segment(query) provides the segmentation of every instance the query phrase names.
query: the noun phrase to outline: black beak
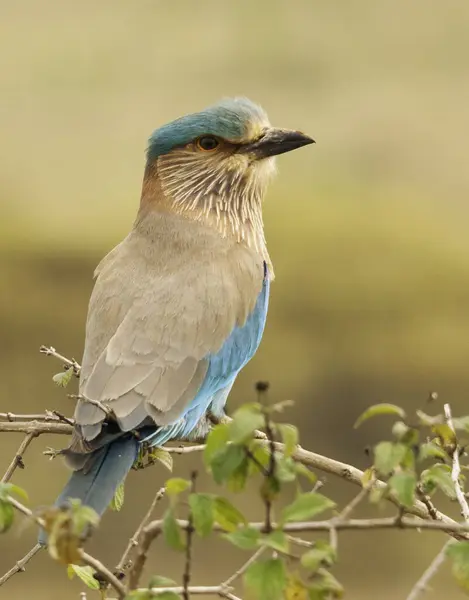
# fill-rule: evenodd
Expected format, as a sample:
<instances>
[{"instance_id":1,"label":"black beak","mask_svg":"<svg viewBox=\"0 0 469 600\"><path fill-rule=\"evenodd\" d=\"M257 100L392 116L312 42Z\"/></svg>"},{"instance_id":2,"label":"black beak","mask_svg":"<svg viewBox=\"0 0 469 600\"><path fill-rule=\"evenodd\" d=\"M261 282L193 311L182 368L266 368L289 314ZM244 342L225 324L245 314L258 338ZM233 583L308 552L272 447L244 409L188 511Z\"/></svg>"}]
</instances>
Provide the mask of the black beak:
<instances>
[{"instance_id":1,"label":"black beak","mask_svg":"<svg viewBox=\"0 0 469 600\"><path fill-rule=\"evenodd\" d=\"M284 129L279 129L274 128L267 130L265 134L253 143L244 145L241 149L241 151L252 155L257 159L265 158L285 153L309 144L315 143L315 140L302 132Z\"/></svg>"}]
</instances>

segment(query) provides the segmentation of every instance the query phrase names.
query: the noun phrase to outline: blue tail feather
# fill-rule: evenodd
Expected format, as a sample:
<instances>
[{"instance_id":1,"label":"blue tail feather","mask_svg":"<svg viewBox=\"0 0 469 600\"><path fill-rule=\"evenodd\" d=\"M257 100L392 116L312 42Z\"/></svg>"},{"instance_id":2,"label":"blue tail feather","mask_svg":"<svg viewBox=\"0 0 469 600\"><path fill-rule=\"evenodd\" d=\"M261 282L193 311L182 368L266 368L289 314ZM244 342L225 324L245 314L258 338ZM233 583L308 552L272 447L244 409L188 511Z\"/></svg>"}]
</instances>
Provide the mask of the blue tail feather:
<instances>
[{"instance_id":1,"label":"blue tail feather","mask_svg":"<svg viewBox=\"0 0 469 600\"><path fill-rule=\"evenodd\" d=\"M83 470L74 471L65 487L55 502L56 507L65 505L70 498L79 499L83 504L92 508L101 516L110 504L119 485L126 477L135 461L138 453L138 440L133 436L119 438L96 452L91 467L84 472ZM48 535L42 530L39 536L39 543L46 544Z\"/></svg>"}]
</instances>

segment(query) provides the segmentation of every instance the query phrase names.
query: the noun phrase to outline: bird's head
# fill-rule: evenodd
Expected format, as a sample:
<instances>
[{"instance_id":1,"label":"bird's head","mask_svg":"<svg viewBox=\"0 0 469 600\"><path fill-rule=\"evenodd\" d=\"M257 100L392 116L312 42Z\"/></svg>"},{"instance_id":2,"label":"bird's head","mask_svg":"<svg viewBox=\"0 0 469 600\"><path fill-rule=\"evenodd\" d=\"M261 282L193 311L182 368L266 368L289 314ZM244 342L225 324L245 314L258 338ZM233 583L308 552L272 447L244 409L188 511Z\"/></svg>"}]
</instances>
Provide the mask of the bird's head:
<instances>
[{"instance_id":1,"label":"bird's head","mask_svg":"<svg viewBox=\"0 0 469 600\"><path fill-rule=\"evenodd\" d=\"M246 98L233 98L224 100L200 112L182 117L157 129L150 137L147 155L146 178L157 178L166 203L170 203L175 211L192 215L199 220L205 218L215 220L224 234L233 233L243 236L244 224L263 227L260 205L267 183L275 169L274 160L275 156L314 142L312 138L300 132L272 127L264 110Z\"/></svg>"}]
</instances>

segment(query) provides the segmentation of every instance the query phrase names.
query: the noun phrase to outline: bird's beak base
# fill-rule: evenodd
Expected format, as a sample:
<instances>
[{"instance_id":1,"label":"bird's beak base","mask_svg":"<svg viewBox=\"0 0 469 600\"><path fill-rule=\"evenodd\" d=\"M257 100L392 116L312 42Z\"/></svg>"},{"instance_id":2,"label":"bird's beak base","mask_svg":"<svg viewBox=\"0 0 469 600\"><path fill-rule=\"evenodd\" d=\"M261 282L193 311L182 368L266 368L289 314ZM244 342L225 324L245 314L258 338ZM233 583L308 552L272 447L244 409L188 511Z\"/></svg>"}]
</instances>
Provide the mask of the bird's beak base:
<instances>
[{"instance_id":1,"label":"bird's beak base","mask_svg":"<svg viewBox=\"0 0 469 600\"><path fill-rule=\"evenodd\" d=\"M252 155L257 159L265 158L285 153L309 144L315 143L315 140L309 136L299 131L273 128L269 130L261 137L253 143L244 145L243 152L247 152Z\"/></svg>"}]
</instances>

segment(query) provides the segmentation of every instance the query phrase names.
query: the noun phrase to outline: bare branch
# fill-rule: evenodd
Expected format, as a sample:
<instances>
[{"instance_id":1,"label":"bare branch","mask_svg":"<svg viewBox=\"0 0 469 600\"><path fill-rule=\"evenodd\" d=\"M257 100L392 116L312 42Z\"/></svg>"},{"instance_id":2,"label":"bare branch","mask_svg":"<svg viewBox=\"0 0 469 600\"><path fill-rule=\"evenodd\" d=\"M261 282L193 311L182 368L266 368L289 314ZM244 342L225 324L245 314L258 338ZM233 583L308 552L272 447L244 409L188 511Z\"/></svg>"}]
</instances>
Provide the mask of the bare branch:
<instances>
[{"instance_id":1,"label":"bare branch","mask_svg":"<svg viewBox=\"0 0 469 600\"><path fill-rule=\"evenodd\" d=\"M189 514L187 523L186 534L185 562L185 566L182 579L183 583L183 600L190 600L189 586L191 578L192 550L193 535L195 530L194 528L192 512L189 509ZM191 474L191 491L195 492L197 476L197 472L193 471Z\"/></svg>"},{"instance_id":2,"label":"bare branch","mask_svg":"<svg viewBox=\"0 0 469 600\"><path fill-rule=\"evenodd\" d=\"M6 573L0 578L0 587L5 583L13 576L17 573L24 572L26 564L43 548L40 544L37 544L21 559Z\"/></svg>"},{"instance_id":3,"label":"bare branch","mask_svg":"<svg viewBox=\"0 0 469 600\"><path fill-rule=\"evenodd\" d=\"M13 459L2 478L1 482L4 483L8 482L11 478L14 472L18 468L24 468L23 460L23 456L26 450L32 441L38 434L35 432L29 432L25 437L19 447Z\"/></svg>"},{"instance_id":4,"label":"bare branch","mask_svg":"<svg viewBox=\"0 0 469 600\"><path fill-rule=\"evenodd\" d=\"M230 593L230 588L226 588L221 585L219 586L192 586L188 588L189 594L198 595L213 595L228 599L229 600L239 600ZM171 587L151 588L150 592L153 596L157 597L162 594L172 592L180 595L184 593L184 587L179 586L177 587ZM136 590L141 593L148 592L148 588L144 588Z\"/></svg>"},{"instance_id":5,"label":"bare branch","mask_svg":"<svg viewBox=\"0 0 469 600\"><path fill-rule=\"evenodd\" d=\"M0 413L0 422L3 421L13 422L22 421L33 421L56 422L62 422L65 418L56 411L50 411L46 410L44 414L17 414L10 412L4 413ZM74 420L66 419L72 424Z\"/></svg>"},{"instance_id":6,"label":"bare branch","mask_svg":"<svg viewBox=\"0 0 469 600\"><path fill-rule=\"evenodd\" d=\"M39 421L35 420L25 421L15 421L17 422L8 421L4 422L0 420L0 433L4 432L19 433L27 433L25 434L34 433L35 435L48 434L54 434L69 435L72 433L73 427L66 423L60 422L57 418L57 422Z\"/></svg>"},{"instance_id":7,"label":"bare branch","mask_svg":"<svg viewBox=\"0 0 469 600\"><path fill-rule=\"evenodd\" d=\"M128 561L130 555L133 549L138 546L139 541L142 531L149 521L157 503L164 497L166 491L164 486L157 491L147 512L133 535L130 539L128 544L115 570L118 573L124 574Z\"/></svg>"},{"instance_id":8,"label":"bare branch","mask_svg":"<svg viewBox=\"0 0 469 600\"><path fill-rule=\"evenodd\" d=\"M234 581L244 574L251 564L253 564L265 551L267 549L266 546L261 546L238 570L225 581L221 584L225 587L230 586Z\"/></svg>"},{"instance_id":9,"label":"bare branch","mask_svg":"<svg viewBox=\"0 0 469 600\"><path fill-rule=\"evenodd\" d=\"M83 550L79 548L79 554L81 559L83 563L93 568L101 577L105 581L111 585L117 593L119 599L124 599L126 595L126 591L124 586L110 570L97 559L87 553Z\"/></svg>"},{"instance_id":10,"label":"bare branch","mask_svg":"<svg viewBox=\"0 0 469 600\"><path fill-rule=\"evenodd\" d=\"M81 367L77 361L73 359L69 359L58 353L52 346L48 347L43 344L38 351L48 356L52 356L58 359L68 367L73 369L75 375L79 375Z\"/></svg>"},{"instance_id":11,"label":"bare branch","mask_svg":"<svg viewBox=\"0 0 469 600\"><path fill-rule=\"evenodd\" d=\"M428 591L428 585L443 563L446 557L446 550L451 541L448 541L439 552L412 589L406 600L415 600L422 594Z\"/></svg>"},{"instance_id":12,"label":"bare branch","mask_svg":"<svg viewBox=\"0 0 469 600\"><path fill-rule=\"evenodd\" d=\"M456 442L452 457L452 470L451 475L454 485L457 498L461 508L461 514L466 521L469 521L469 508L460 479L461 469L459 457L460 449L459 445ZM445 418L448 425L454 434L456 440L456 435L452 417L451 408L449 404L445 404L444 407Z\"/></svg>"}]
</instances>

